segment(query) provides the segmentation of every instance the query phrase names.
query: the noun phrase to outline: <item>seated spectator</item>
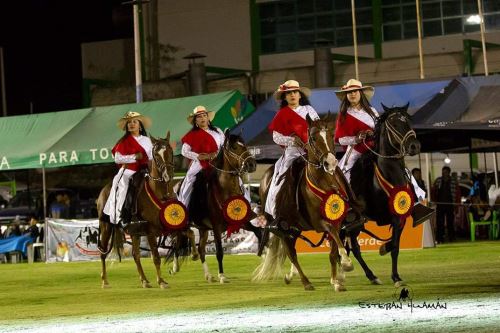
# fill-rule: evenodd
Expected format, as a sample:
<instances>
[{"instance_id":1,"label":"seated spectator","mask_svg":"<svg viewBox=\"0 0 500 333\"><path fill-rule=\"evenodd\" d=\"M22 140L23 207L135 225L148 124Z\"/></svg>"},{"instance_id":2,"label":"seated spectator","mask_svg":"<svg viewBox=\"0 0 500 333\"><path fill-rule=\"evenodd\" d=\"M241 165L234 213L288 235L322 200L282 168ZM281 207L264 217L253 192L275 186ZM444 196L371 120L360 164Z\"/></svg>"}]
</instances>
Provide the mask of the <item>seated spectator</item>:
<instances>
[{"instance_id":1,"label":"seated spectator","mask_svg":"<svg viewBox=\"0 0 500 333\"><path fill-rule=\"evenodd\" d=\"M21 236L22 234L20 227L21 221L19 217L20 216L16 216L15 220L11 223L5 233L5 238L17 236Z\"/></svg>"},{"instance_id":2,"label":"seated spectator","mask_svg":"<svg viewBox=\"0 0 500 333\"><path fill-rule=\"evenodd\" d=\"M63 193L58 193L56 196L56 200L51 204L50 209L50 216L56 219L64 218L68 218L68 209L65 203L65 198Z\"/></svg>"},{"instance_id":3,"label":"seated spectator","mask_svg":"<svg viewBox=\"0 0 500 333\"><path fill-rule=\"evenodd\" d=\"M24 232L24 234L30 234L31 238L33 238L34 242L40 236L40 232L37 225L38 221L35 217L32 216L30 219L30 226Z\"/></svg>"}]
</instances>

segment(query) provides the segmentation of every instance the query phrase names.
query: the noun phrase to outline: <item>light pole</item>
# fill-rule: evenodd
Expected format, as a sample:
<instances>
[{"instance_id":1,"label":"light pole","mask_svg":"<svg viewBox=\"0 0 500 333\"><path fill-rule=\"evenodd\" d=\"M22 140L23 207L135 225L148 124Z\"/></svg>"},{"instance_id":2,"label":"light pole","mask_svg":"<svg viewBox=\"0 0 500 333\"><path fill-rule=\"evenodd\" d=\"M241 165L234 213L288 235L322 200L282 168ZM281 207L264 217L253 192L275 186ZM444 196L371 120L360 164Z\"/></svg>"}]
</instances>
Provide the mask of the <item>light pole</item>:
<instances>
[{"instance_id":1,"label":"light pole","mask_svg":"<svg viewBox=\"0 0 500 333\"><path fill-rule=\"evenodd\" d=\"M141 5L150 1L148 0L135 0L131 1L124 2L121 4L133 4L134 32L134 47L135 69L136 95L136 103L140 103L143 101L142 80L142 76L141 45L140 22L139 16L140 14Z\"/></svg>"},{"instance_id":2,"label":"light pole","mask_svg":"<svg viewBox=\"0 0 500 333\"><path fill-rule=\"evenodd\" d=\"M7 109L6 96L5 81L4 62L3 51L3 47L0 47L0 77L1 81L0 83L1 87L2 101L2 113L4 117L7 116Z\"/></svg>"}]
</instances>

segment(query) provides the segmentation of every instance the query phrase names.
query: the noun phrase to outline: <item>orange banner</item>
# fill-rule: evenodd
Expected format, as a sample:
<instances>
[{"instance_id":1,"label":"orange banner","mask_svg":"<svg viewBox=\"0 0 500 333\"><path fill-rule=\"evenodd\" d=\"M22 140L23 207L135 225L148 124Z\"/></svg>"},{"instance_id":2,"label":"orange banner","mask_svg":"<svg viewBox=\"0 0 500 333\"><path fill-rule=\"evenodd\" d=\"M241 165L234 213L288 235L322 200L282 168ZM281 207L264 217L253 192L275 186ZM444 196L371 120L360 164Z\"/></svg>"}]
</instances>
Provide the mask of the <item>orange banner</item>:
<instances>
[{"instance_id":1,"label":"orange banner","mask_svg":"<svg viewBox=\"0 0 500 333\"><path fill-rule=\"evenodd\" d=\"M400 243L400 249L423 249L423 223L414 228L413 226L412 218L409 217L403 230ZM330 251L329 241L325 240L319 247L313 248L303 240L298 239L296 245L296 249L298 253L326 253ZM358 242L362 252L371 251L378 251L383 242L379 241L364 233L361 233L358 237ZM365 224L365 228L375 234L380 238L385 239L391 237L392 232L388 226L379 227L374 221L370 221ZM313 231L309 231L301 233L314 243L318 243L322 235Z\"/></svg>"}]
</instances>

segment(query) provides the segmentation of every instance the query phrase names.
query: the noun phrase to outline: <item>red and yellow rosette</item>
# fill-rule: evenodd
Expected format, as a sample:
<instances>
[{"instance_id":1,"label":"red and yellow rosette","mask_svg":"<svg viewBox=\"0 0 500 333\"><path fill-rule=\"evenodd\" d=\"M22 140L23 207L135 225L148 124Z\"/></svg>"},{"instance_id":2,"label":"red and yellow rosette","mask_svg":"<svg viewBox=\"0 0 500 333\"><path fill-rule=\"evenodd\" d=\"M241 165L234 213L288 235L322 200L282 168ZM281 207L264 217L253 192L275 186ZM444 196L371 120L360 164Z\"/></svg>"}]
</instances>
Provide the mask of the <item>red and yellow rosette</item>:
<instances>
[{"instance_id":1,"label":"red and yellow rosette","mask_svg":"<svg viewBox=\"0 0 500 333\"><path fill-rule=\"evenodd\" d=\"M171 199L166 202L160 209L159 215L162 222L165 228L169 230L176 230L185 228L187 226L188 216L187 209L183 203L176 199Z\"/></svg>"},{"instance_id":2,"label":"red and yellow rosette","mask_svg":"<svg viewBox=\"0 0 500 333\"><path fill-rule=\"evenodd\" d=\"M349 208L348 204L340 195L335 192L331 191L326 194L323 199L321 205L321 213L324 219L333 224L341 223L346 215Z\"/></svg>"},{"instance_id":3,"label":"red and yellow rosette","mask_svg":"<svg viewBox=\"0 0 500 333\"><path fill-rule=\"evenodd\" d=\"M228 225L228 236L233 232L238 231L244 223L248 221L250 216L251 208L249 203L244 196L240 195L236 195L229 198L223 203L222 208L223 215Z\"/></svg>"},{"instance_id":4,"label":"red and yellow rosette","mask_svg":"<svg viewBox=\"0 0 500 333\"><path fill-rule=\"evenodd\" d=\"M414 197L410 190L409 186L398 186L390 189L389 203L389 208L392 214L396 215L403 219L411 215L414 205Z\"/></svg>"}]
</instances>

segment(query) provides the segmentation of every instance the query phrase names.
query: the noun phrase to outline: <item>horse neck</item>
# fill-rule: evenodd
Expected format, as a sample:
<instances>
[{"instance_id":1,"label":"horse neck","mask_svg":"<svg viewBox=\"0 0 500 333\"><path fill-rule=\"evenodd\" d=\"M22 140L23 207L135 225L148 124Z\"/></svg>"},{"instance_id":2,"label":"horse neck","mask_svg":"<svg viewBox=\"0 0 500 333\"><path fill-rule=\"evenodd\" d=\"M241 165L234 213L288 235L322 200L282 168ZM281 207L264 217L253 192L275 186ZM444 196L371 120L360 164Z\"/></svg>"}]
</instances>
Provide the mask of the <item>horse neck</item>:
<instances>
[{"instance_id":1,"label":"horse neck","mask_svg":"<svg viewBox=\"0 0 500 333\"><path fill-rule=\"evenodd\" d=\"M329 191L333 188L340 188L340 182L336 179L335 175L328 174L323 168L318 168L314 165L318 165L319 161L314 161L314 158L308 161L306 168L310 181L312 181L315 186L325 191Z\"/></svg>"},{"instance_id":2,"label":"horse neck","mask_svg":"<svg viewBox=\"0 0 500 333\"><path fill-rule=\"evenodd\" d=\"M217 178L220 185L222 189L226 189L232 193L240 193L241 191L239 180L240 176L234 172L237 170L234 170L232 165L231 165L225 156L223 160L223 165L221 170L217 170Z\"/></svg>"},{"instance_id":3,"label":"horse neck","mask_svg":"<svg viewBox=\"0 0 500 333\"><path fill-rule=\"evenodd\" d=\"M156 179L162 178L159 172L157 167L154 165L152 165L150 172L151 177L148 180L148 184L153 191L156 196L162 200L164 200L172 197L173 195L172 185L172 181L165 182L157 181L153 180Z\"/></svg>"},{"instance_id":4,"label":"horse neck","mask_svg":"<svg viewBox=\"0 0 500 333\"><path fill-rule=\"evenodd\" d=\"M407 183L407 178L405 168L404 158L403 157L395 159L396 158L384 158L379 156L377 159L377 164L382 175L386 179L393 185L401 185Z\"/></svg>"}]
</instances>

